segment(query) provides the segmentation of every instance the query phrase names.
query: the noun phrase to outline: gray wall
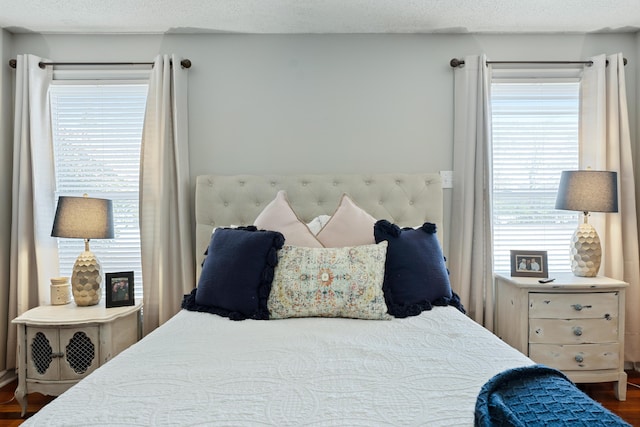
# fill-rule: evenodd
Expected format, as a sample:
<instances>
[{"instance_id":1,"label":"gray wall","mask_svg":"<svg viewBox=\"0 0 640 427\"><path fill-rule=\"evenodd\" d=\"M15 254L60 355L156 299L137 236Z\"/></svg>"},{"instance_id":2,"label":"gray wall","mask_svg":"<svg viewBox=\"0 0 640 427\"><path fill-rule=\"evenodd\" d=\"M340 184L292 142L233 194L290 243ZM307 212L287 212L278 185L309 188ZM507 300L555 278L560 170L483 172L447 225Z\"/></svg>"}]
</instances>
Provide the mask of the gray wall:
<instances>
[{"instance_id":1,"label":"gray wall","mask_svg":"<svg viewBox=\"0 0 640 427\"><path fill-rule=\"evenodd\" d=\"M626 69L630 116L637 119L639 38L636 34L560 35L270 35L142 35L98 36L16 34L11 41L11 53L31 53L57 60L103 61L116 60L150 61L158 53L176 53L191 59L194 65L189 72L190 156L192 177L205 173L229 174L363 172L411 172L448 170L452 169L453 103L453 82L449 59L484 52L493 60L582 60L594 54L623 52L630 62ZM450 193L445 193L445 219L450 209ZM637 141L636 120L632 120L632 138Z\"/></svg>"}]
</instances>

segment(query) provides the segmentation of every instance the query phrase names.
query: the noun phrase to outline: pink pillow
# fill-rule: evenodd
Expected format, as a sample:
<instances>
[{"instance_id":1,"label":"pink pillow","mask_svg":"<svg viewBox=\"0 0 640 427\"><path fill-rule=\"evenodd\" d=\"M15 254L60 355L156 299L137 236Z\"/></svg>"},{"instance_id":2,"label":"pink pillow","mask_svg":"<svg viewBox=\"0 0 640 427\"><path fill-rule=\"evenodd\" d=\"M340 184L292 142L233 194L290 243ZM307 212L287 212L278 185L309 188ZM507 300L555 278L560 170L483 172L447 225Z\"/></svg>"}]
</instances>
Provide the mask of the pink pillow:
<instances>
[{"instance_id":1,"label":"pink pillow","mask_svg":"<svg viewBox=\"0 0 640 427\"><path fill-rule=\"evenodd\" d=\"M284 190L279 190L275 199L267 205L254 221L254 225L259 229L277 231L283 234L285 238L285 244L292 246L323 248L322 244L311 231L305 223L300 220L290 205Z\"/></svg>"},{"instance_id":2,"label":"pink pillow","mask_svg":"<svg viewBox=\"0 0 640 427\"><path fill-rule=\"evenodd\" d=\"M359 207L348 196L344 193L336 210L327 223L316 236L324 247L331 248L374 244L375 240L373 231L376 219Z\"/></svg>"}]
</instances>

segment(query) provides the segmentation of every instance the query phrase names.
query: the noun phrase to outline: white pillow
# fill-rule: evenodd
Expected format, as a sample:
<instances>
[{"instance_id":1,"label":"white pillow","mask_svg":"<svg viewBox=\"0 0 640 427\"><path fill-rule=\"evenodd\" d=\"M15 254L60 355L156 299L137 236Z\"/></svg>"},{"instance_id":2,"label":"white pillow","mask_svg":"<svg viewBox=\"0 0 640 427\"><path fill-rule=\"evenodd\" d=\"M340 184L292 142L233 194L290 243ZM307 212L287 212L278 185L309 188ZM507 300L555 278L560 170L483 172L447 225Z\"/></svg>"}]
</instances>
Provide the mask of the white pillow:
<instances>
[{"instance_id":1,"label":"white pillow","mask_svg":"<svg viewBox=\"0 0 640 427\"><path fill-rule=\"evenodd\" d=\"M332 217L329 215L321 215L316 217L311 221L307 224L307 226L314 235L317 235L330 219Z\"/></svg>"}]
</instances>

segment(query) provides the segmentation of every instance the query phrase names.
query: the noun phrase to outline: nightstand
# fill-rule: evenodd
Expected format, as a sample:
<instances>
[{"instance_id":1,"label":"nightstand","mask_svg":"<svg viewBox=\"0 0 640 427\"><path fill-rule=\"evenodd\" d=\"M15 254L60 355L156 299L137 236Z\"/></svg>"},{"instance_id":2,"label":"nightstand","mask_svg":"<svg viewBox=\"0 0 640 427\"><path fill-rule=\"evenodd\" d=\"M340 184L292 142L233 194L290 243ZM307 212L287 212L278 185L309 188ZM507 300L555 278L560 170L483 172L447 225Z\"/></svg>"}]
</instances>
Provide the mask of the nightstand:
<instances>
[{"instance_id":1,"label":"nightstand","mask_svg":"<svg viewBox=\"0 0 640 427\"><path fill-rule=\"evenodd\" d=\"M57 396L131 345L138 341L142 336L141 321L141 301L132 306L112 308L105 308L104 302L94 306L80 307L73 304L40 306L30 310L13 320L18 326L18 385L15 395L22 408L23 417L27 408L27 394L34 392Z\"/></svg>"},{"instance_id":2,"label":"nightstand","mask_svg":"<svg viewBox=\"0 0 640 427\"><path fill-rule=\"evenodd\" d=\"M626 400L627 376L624 371L625 289L628 283L604 277L578 277L570 273L554 274L556 281L546 284L539 284L538 278L522 277L512 277L507 273L495 275L496 308L495 313L496 335L538 363L561 370L575 383L614 382L614 392L617 400Z\"/></svg>"}]
</instances>

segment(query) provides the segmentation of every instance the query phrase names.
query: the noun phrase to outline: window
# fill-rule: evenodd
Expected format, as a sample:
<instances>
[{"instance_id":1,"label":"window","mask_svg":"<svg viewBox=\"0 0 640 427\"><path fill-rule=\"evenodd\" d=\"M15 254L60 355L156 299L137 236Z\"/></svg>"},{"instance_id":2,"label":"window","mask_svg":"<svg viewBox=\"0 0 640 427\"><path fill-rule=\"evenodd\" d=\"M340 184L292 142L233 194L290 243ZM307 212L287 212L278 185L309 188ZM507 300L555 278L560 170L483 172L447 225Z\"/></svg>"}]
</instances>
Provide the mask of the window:
<instances>
[{"instance_id":1,"label":"window","mask_svg":"<svg viewBox=\"0 0 640 427\"><path fill-rule=\"evenodd\" d=\"M139 226L138 221L138 193L140 150L147 90L148 84L103 84L85 83L75 84L62 82L51 86L50 95L56 187L56 196L81 196L85 193L92 197L106 198L113 200L115 239L91 240L91 249L100 261L104 272L134 271L135 299L142 299L142 285ZM82 239L59 239L60 274L70 275L76 258L84 249Z\"/></svg>"},{"instance_id":2,"label":"window","mask_svg":"<svg viewBox=\"0 0 640 427\"><path fill-rule=\"evenodd\" d=\"M570 239L578 224L578 213L554 209L561 170L578 169L579 80L575 79L571 81L546 80L507 81L493 81L491 89L492 125L493 139L493 215L494 237L494 270L499 271L510 271L510 249L547 250L550 271L570 271L569 252Z\"/></svg>"}]
</instances>

